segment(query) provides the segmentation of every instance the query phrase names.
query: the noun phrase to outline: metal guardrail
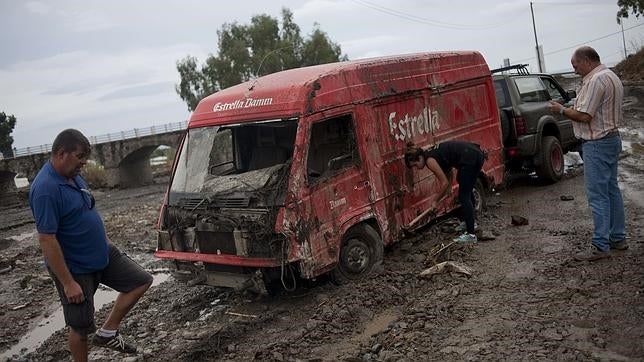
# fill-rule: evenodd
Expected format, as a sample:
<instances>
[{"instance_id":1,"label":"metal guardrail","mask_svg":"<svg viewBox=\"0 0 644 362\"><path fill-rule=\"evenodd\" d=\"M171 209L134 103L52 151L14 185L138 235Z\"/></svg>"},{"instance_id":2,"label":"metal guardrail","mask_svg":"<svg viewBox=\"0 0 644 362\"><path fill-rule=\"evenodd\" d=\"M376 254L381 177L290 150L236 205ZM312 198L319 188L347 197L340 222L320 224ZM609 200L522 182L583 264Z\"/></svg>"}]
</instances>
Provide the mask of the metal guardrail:
<instances>
[{"instance_id":1,"label":"metal guardrail","mask_svg":"<svg viewBox=\"0 0 644 362\"><path fill-rule=\"evenodd\" d=\"M118 132L96 136L91 136L87 138L92 145L111 142L148 136L176 131L185 130L187 126L187 121L164 124L141 129L136 128L132 130ZM16 149L13 150L13 157L6 157L3 159L8 159L25 156L47 153L51 152L52 144L43 144L45 145L34 146Z\"/></svg>"}]
</instances>

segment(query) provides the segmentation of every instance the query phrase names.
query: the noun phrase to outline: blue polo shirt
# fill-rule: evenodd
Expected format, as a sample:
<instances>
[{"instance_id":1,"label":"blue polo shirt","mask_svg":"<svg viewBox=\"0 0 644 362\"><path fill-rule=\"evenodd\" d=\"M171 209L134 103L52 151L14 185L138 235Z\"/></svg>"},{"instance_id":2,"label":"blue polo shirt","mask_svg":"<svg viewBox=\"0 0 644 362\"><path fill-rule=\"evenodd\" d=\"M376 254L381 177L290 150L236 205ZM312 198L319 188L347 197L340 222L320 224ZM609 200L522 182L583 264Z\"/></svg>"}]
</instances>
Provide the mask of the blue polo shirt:
<instances>
[{"instance_id":1,"label":"blue polo shirt","mask_svg":"<svg viewBox=\"0 0 644 362\"><path fill-rule=\"evenodd\" d=\"M60 245L67 266L72 273L90 273L104 269L109 261L109 253L106 232L101 218L95 207L92 207L87 184L81 176L73 177L74 185L68 183L66 179L57 173L49 161L41 169L31 184L29 196L30 205L38 233L43 234L54 234Z\"/></svg>"}]
</instances>

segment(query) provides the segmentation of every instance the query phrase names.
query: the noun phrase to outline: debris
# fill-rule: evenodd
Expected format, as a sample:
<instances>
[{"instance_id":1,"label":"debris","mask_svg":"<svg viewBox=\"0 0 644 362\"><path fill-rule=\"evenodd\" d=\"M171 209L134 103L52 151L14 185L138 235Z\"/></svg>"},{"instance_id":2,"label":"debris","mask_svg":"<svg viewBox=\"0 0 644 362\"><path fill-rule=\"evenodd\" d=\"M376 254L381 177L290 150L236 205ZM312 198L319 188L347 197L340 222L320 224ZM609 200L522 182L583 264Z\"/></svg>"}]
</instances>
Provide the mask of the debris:
<instances>
[{"instance_id":1,"label":"debris","mask_svg":"<svg viewBox=\"0 0 644 362\"><path fill-rule=\"evenodd\" d=\"M404 232L412 232L416 224L427 216L429 215L432 219L436 217L436 210L434 209L427 209L420 214L415 218L407 225L403 227Z\"/></svg>"},{"instance_id":2,"label":"debris","mask_svg":"<svg viewBox=\"0 0 644 362\"><path fill-rule=\"evenodd\" d=\"M14 311L22 309L30 305L30 302L24 304L22 304L11 308L12 311Z\"/></svg>"},{"instance_id":3,"label":"debris","mask_svg":"<svg viewBox=\"0 0 644 362\"><path fill-rule=\"evenodd\" d=\"M11 265L8 266L2 269L0 269L0 274L4 274L12 270L12 269Z\"/></svg>"},{"instance_id":4,"label":"debris","mask_svg":"<svg viewBox=\"0 0 644 362\"><path fill-rule=\"evenodd\" d=\"M574 200L574 196L570 195L561 195L560 198L562 201L570 201Z\"/></svg>"},{"instance_id":5,"label":"debris","mask_svg":"<svg viewBox=\"0 0 644 362\"><path fill-rule=\"evenodd\" d=\"M203 274L197 274L194 279L189 280L186 284L189 286L195 286L203 283L206 282L207 277Z\"/></svg>"},{"instance_id":6,"label":"debris","mask_svg":"<svg viewBox=\"0 0 644 362\"><path fill-rule=\"evenodd\" d=\"M448 249L453 245L457 243L456 242L452 242L446 245L443 243L440 244L435 246L430 252L431 259L436 263L436 257Z\"/></svg>"},{"instance_id":7,"label":"debris","mask_svg":"<svg viewBox=\"0 0 644 362\"><path fill-rule=\"evenodd\" d=\"M235 316L245 317L250 318L256 318L259 316L255 315L245 314L233 312L228 311L224 314Z\"/></svg>"},{"instance_id":8,"label":"debris","mask_svg":"<svg viewBox=\"0 0 644 362\"><path fill-rule=\"evenodd\" d=\"M529 223L528 219L524 217L515 215L512 215L511 218L511 224L517 226L528 225Z\"/></svg>"},{"instance_id":9,"label":"debris","mask_svg":"<svg viewBox=\"0 0 644 362\"><path fill-rule=\"evenodd\" d=\"M472 270L468 267L464 265L459 264L452 261L447 261L435 265L423 271L419 275L419 277L424 277L432 279L433 275L442 273L447 272L455 272L467 275L467 276L471 276Z\"/></svg>"}]
</instances>

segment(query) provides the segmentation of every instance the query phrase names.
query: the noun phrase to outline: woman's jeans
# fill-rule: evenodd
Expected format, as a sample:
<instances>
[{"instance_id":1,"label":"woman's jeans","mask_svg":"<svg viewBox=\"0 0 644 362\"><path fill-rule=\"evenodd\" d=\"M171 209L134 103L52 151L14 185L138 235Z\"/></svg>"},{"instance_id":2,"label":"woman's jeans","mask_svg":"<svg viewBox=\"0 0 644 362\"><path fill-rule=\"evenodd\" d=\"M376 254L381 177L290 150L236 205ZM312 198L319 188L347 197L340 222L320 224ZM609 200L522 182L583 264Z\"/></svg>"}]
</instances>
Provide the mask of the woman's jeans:
<instances>
[{"instance_id":1,"label":"woman's jeans","mask_svg":"<svg viewBox=\"0 0 644 362\"><path fill-rule=\"evenodd\" d=\"M623 201L617 179L618 158L622 148L620 136L615 136L592 141L587 141L582 144L584 167L584 174L587 197L592 213L594 224L594 231L592 239L592 244L601 251L609 251L610 243L625 240L625 221Z\"/></svg>"}]
</instances>

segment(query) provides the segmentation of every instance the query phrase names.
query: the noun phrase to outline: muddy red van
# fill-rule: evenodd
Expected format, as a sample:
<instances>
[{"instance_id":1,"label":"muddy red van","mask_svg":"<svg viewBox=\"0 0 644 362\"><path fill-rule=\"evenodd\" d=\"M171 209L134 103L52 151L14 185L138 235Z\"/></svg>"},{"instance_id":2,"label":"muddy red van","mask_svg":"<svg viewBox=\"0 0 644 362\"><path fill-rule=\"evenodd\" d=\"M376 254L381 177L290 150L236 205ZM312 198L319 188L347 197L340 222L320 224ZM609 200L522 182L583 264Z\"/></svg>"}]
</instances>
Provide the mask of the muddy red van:
<instances>
[{"instance_id":1,"label":"muddy red van","mask_svg":"<svg viewBox=\"0 0 644 362\"><path fill-rule=\"evenodd\" d=\"M440 52L385 57L328 64L289 70L265 76L218 92L202 100L192 115L173 167L173 174L160 215L156 257L174 260L178 269L191 271L208 284L242 289L251 288L262 291L271 286L293 287L296 280L310 279L329 272L339 281L364 277L381 265L384 247L400 239L410 223L428 208L430 196L439 190L430 171L405 168L403 153L406 142L411 141L424 148L454 138L478 143L488 156L475 195L502 182L503 168L501 133L491 74L482 56L476 52ZM437 217L459 207L455 192L440 205ZM428 218L416 226L432 221Z\"/></svg>"}]
</instances>

